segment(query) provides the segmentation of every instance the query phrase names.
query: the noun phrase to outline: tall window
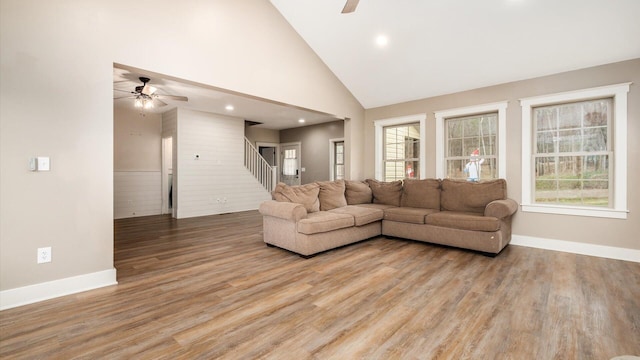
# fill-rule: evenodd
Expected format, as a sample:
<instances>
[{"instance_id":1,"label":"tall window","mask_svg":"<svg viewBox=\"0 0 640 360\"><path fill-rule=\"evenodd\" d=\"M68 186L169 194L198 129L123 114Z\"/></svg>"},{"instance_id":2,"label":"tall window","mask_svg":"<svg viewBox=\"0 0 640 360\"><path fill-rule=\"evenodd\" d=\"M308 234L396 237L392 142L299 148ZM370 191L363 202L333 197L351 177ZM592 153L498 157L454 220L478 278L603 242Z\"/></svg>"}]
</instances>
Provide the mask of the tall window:
<instances>
[{"instance_id":1,"label":"tall window","mask_svg":"<svg viewBox=\"0 0 640 360\"><path fill-rule=\"evenodd\" d=\"M374 120L375 140L375 150L374 154L375 162L375 179L385 181L391 181L409 178L421 179L426 177L425 161L426 151L426 146L424 141L426 128L426 114L416 114L400 117Z\"/></svg>"},{"instance_id":2,"label":"tall window","mask_svg":"<svg viewBox=\"0 0 640 360\"><path fill-rule=\"evenodd\" d=\"M466 179L476 181L482 179L490 179L497 178L498 150L498 112L445 119L445 157L446 177L454 179Z\"/></svg>"},{"instance_id":3,"label":"tall window","mask_svg":"<svg viewBox=\"0 0 640 360\"><path fill-rule=\"evenodd\" d=\"M384 127L383 131L384 145L384 181L390 181L399 180L407 178L413 179L418 178L419 170L420 138L420 123Z\"/></svg>"},{"instance_id":4,"label":"tall window","mask_svg":"<svg viewBox=\"0 0 640 360\"><path fill-rule=\"evenodd\" d=\"M333 153L334 157L333 161L334 165L334 170L333 172L334 176L333 180L337 180L344 179L344 171L345 167L344 156L344 141L337 141L333 143L334 149Z\"/></svg>"},{"instance_id":5,"label":"tall window","mask_svg":"<svg viewBox=\"0 0 640 360\"><path fill-rule=\"evenodd\" d=\"M465 179L473 181L498 178L506 178L506 114L507 102L497 102L435 112L436 122L436 177L441 178Z\"/></svg>"},{"instance_id":6,"label":"tall window","mask_svg":"<svg viewBox=\"0 0 640 360\"><path fill-rule=\"evenodd\" d=\"M593 100L538 107L533 107L533 133L534 199L534 203L545 203L609 207L611 203L610 170L611 147L610 134L612 115L612 98Z\"/></svg>"},{"instance_id":7,"label":"tall window","mask_svg":"<svg viewBox=\"0 0 640 360\"><path fill-rule=\"evenodd\" d=\"M629 83L521 99L522 113L522 211L616 218L626 219L627 215L627 97Z\"/></svg>"},{"instance_id":8,"label":"tall window","mask_svg":"<svg viewBox=\"0 0 640 360\"><path fill-rule=\"evenodd\" d=\"M290 176L297 175L296 171L297 169L297 157L295 149L288 149L284 151L284 157L282 173L283 175Z\"/></svg>"}]
</instances>

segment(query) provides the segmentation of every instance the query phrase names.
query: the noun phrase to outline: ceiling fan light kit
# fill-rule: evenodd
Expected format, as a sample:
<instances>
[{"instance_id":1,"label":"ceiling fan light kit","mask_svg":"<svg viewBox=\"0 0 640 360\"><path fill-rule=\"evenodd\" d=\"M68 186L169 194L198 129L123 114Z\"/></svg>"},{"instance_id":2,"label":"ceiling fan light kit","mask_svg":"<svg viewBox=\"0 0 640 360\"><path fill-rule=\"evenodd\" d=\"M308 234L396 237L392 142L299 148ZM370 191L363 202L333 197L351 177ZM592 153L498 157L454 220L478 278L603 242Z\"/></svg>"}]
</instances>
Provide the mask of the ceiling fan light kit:
<instances>
[{"instance_id":1,"label":"ceiling fan light kit","mask_svg":"<svg viewBox=\"0 0 640 360\"><path fill-rule=\"evenodd\" d=\"M152 109L156 106L156 102L159 107L168 105L160 99L167 98L176 101L188 101L188 97L184 96L170 95L156 94L157 88L149 84L151 78L145 77L139 77L139 79L143 84L135 87L134 91L119 90L115 89L117 91L127 92L131 94L125 98L133 97L134 101L134 107L141 109Z\"/></svg>"}]
</instances>

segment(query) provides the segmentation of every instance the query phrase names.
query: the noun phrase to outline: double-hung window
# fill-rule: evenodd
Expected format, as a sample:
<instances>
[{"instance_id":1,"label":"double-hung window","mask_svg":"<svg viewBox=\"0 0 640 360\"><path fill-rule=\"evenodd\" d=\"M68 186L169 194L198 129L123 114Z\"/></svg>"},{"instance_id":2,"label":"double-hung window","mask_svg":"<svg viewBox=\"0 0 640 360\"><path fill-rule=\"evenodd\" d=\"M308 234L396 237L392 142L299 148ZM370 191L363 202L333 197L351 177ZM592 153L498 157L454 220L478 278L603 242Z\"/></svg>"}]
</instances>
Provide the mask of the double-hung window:
<instances>
[{"instance_id":1,"label":"double-hung window","mask_svg":"<svg viewBox=\"0 0 640 360\"><path fill-rule=\"evenodd\" d=\"M399 125L384 127L384 162L384 181L392 181L406 179L414 179L418 178L419 170L420 134L420 123L412 123L414 124Z\"/></svg>"},{"instance_id":2,"label":"double-hung window","mask_svg":"<svg viewBox=\"0 0 640 360\"><path fill-rule=\"evenodd\" d=\"M527 211L621 218L626 218L626 95L630 85L624 84L525 99L521 100L523 123L523 210Z\"/></svg>"},{"instance_id":3,"label":"double-hung window","mask_svg":"<svg viewBox=\"0 0 640 360\"><path fill-rule=\"evenodd\" d=\"M435 112L436 122L436 176L440 178L463 179L474 181L506 177L506 114L507 102L501 102L439 111Z\"/></svg>"},{"instance_id":4,"label":"double-hung window","mask_svg":"<svg viewBox=\"0 0 640 360\"><path fill-rule=\"evenodd\" d=\"M375 178L384 181L392 181L406 179L417 179L425 177L424 161L425 153L424 135L426 118L426 114L419 114L404 117L380 120L374 121L375 131Z\"/></svg>"},{"instance_id":5,"label":"double-hung window","mask_svg":"<svg viewBox=\"0 0 640 360\"><path fill-rule=\"evenodd\" d=\"M498 112L487 113L469 116L445 118L445 151L444 160L446 169L445 176L452 179L467 179L475 181L483 179L494 179L498 177L497 167L498 163L497 149L498 141Z\"/></svg>"}]
</instances>

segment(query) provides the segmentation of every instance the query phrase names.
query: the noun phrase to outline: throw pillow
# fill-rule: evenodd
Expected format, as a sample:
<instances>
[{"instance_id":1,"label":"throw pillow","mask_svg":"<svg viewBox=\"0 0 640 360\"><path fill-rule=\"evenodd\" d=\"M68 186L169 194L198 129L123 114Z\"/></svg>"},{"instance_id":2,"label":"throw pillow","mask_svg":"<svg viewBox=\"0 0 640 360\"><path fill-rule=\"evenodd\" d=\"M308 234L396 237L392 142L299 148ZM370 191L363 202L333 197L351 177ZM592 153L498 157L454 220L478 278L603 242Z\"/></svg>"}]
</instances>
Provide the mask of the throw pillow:
<instances>
[{"instance_id":1,"label":"throw pillow","mask_svg":"<svg viewBox=\"0 0 640 360\"><path fill-rule=\"evenodd\" d=\"M346 200L348 205L353 205L371 203L372 201L372 193L371 189L367 183L362 181L355 181L345 180L345 194Z\"/></svg>"},{"instance_id":2,"label":"throw pillow","mask_svg":"<svg viewBox=\"0 0 640 360\"><path fill-rule=\"evenodd\" d=\"M344 180L337 180L335 181L322 181L317 183L320 187L319 196L318 196L320 203L320 210L325 211L346 206L347 206L347 201L345 197L345 184Z\"/></svg>"},{"instance_id":3,"label":"throw pillow","mask_svg":"<svg viewBox=\"0 0 640 360\"><path fill-rule=\"evenodd\" d=\"M440 209L440 179L424 179L420 180L414 179L405 179L403 183L403 191L401 201L401 207L408 207L432 209Z\"/></svg>"},{"instance_id":4,"label":"throw pillow","mask_svg":"<svg viewBox=\"0 0 640 360\"><path fill-rule=\"evenodd\" d=\"M277 201L298 203L303 205L309 214L310 213L319 211L319 201L318 197L320 188L318 184L314 183L297 186L289 186L283 183L278 183L272 194L272 198Z\"/></svg>"},{"instance_id":5,"label":"throw pillow","mask_svg":"<svg viewBox=\"0 0 640 360\"><path fill-rule=\"evenodd\" d=\"M366 180L370 187L372 191L374 203L381 204L397 206L401 206L402 186L402 181L400 180L395 181L391 182L383 182L372 179L368 179Z\"/></svg>"}]
</instances>

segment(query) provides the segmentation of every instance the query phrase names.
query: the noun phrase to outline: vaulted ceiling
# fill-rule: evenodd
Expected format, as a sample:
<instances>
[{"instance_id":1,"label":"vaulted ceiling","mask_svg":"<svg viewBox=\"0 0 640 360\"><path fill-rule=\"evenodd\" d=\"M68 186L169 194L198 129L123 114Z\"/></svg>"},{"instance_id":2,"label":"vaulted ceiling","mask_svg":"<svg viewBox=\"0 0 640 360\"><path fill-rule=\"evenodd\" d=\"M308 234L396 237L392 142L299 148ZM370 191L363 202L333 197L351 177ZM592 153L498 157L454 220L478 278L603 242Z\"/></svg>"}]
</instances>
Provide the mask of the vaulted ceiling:
<instances>
[{"instance_id":1,"label":"vaulted ceiling","mask_svg":"<svg viewBox=\"0 0 640 360\"><path fill-rule=\"evenodd\" d=\"M361 0L355 12L348 14L340 14L346 0L270 0L275 7L345 85L365 108L370 108L546 75L640 57L640 0Z\"/></svg>"}]
</instances>

